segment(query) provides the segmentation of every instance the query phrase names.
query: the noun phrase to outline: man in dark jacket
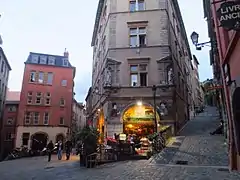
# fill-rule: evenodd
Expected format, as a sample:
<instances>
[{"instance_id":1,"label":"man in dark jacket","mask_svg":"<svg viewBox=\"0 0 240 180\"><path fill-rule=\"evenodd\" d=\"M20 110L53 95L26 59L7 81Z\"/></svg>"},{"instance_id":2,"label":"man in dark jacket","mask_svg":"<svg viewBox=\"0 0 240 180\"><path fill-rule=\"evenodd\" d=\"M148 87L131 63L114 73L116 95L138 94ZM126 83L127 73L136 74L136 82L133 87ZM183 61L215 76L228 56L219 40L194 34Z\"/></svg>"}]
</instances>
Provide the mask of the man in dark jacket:
<instances>
[{"instance_id":1,"label":"man in dark jacket","mask_svg":"<svg viewBox=\"0 0 240 180\"><path fill-rule=\"evenodd\" d=\"M52 141L50 141L47 146L48 160L49 163L51 161L51 157L53 149L54 149L54 145Z\"/></svg>"},{"instance_id":2,"label":"man in dark jacket","mask_svg":"<svg viewBox=\"0 0 240 180\"><path fill-rule=\"evenodd\" d=\"M66 160L69 160L72 147L72 144L70 140L67 140L65 144L66 156Z\"/></svg>"}]
</instances>

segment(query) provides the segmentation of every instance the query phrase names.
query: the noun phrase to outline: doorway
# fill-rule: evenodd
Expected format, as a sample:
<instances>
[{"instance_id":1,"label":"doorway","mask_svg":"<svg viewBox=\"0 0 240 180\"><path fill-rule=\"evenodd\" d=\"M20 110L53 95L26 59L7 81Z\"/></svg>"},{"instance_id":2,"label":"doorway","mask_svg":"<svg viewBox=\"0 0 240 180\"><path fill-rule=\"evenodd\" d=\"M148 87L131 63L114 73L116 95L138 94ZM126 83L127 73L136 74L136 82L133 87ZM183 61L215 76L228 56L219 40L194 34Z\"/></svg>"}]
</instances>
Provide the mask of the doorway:
<instances>
[{"instance_id":1,"label":"doorway","mask_svg":"<svg viewBox=\"0 0 240 180\"><path fill-rule=\"evenodd\" d=\"M45 133L36 133L32 135L32 144L31 149L34 151L42 151L47 145L48 135Z\"/></svg>"}]
</instances>

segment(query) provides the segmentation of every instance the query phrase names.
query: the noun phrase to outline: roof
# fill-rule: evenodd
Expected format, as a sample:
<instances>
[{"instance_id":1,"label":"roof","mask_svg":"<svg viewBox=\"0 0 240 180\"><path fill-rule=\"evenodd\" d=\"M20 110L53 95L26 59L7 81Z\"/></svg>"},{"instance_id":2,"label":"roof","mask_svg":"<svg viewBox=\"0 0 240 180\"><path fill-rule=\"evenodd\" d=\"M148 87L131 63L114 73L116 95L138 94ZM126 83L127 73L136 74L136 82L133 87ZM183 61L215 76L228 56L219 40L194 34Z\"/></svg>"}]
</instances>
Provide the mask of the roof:
<instances>
[{"instance_id":1,"label":"roof","mask_svg":"<svg viewBox=\"0 0 240 180\"><path fill-rule=\"evenodd\" d=\"M7 58L2 48L3 47L0 47L0 51L4 58L7 65L10 71L11 70L12 70Z\"/></svg>"},{"instance_id":2,"label":"roof","mask_svg":"<svg viewBox=\"0 0 240 180\"><path fill-rule=\"evenodd\" d=\"M20 96L21 92L19 91L10 91L8 90L6 94L6 101L20 101Z\"/></svg>"},{"instance_id":3,"label":"roof","mask_svg":"<svg viewBox=\"0 0 240 180\"><path fill-rule=\"evenodd\" d=\"M39 53L31 52L30 53L25 63L26 64L35 64L51 66L55 66L69 68L74 68L70 63L68 60L68 57L64 56L55 55ZM49 59L52 58L53 58L55 62L54 65L49 64ZM46 63L40 63L40 58L44 57L46 61ZM65 60L68 61L67 65L63 65L63 63ZM33 57L36 58L36 62L33 61Z\"/></svg>"},{"instance_id":4,"label":"roof","mask_svg":"<svg viewBox=\"0 0 240 180\"><path fill-rule=\"evenodd\" d=\"M92 38L91 46L94 46L96 37L97 35L98 28L100 21L100 19L104 5L104 0L99 0L98 6L97 8L97 12L96 14L94 28Z\"/></svg>"}]
</instances>

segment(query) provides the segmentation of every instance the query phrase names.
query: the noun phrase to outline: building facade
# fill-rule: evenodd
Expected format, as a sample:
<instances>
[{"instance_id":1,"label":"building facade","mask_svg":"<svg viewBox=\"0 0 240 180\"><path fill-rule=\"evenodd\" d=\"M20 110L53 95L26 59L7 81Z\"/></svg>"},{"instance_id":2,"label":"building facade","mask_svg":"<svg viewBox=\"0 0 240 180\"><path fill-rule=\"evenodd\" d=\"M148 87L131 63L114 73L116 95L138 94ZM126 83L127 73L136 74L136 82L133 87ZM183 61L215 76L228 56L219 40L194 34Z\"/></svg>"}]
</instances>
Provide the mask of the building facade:
<instances>
[{"instance_id":1,"label":"building facade","mask_svg":"<svg viewBox=\"0 0 240 180\"><path fill-rule=\"evenodd\" d=\"M9 71L10 73L11 68L8 61L6 56L1 46L0 49L0 68L1 66L0 73L0 132L1 132L3 125L3 119L4 107L6 96L7 89L9 76ZM0 139L2 139L2 133L0 133ZM2 148L1 142L3 141L0 141L0 148L1 146ZM1 147L0 149L0 150L1 151ZM0 152L0 154L2 153Z\"/></svg>"},{"instance_id":2,"label":"building facade","mask_svg":"<svg viewBox=\"0 0 240 180\"><path fill-rule=\"evenodd\" d=\"M239 18L227 18L230 17L234 17L239 11L240 1L236 0L232 0L220 1L214 0L210 1L204 0L204 8L205 16L207 17L209 29L213 29L209 32L211 38L213 50L211 54L211 62L214 66L213 67L215 68L214 73L218 72L220 81L218 82L222 84L224 93L225 108L227 113L227 119L229 150L230 167L232 170L236 170L240 171L240 131L239 112L240 106L239 102L240 94L240 80L239 61L240 41L239 22ZM225 10L230 9L229 12Z\"/></svg>"},{"instance_id":3,"label":"building facade","mask_svg":"<svg viewBox=\"0 0 240 180\"><path fill-rule=\"evenodd\" d=\"M199 62L195 55L193 55L193 61L192 59L193 67L193 71L192 82L193 88L194 90L192 96L193 94L193 100L194 106L195 108L199 107L203 105L203 98L201 90L202 91L200 84L199 76L198 65L199 67Z\"/></svg>"},{"instance_id":4,"label":"building facade","mask_svg":"<svg viewBox=\"0 0 240 180\"><path fill-rule=\"evenodd\" d=\"M6 100L4 110L3 120L2 127L3 125L2 129L1 134L2 132L1 145L1 152L2 152L1 156L2 158L6 157L11 150L14 149L15 145L16 124L17 121L18 109L18 108L20 100L20 92L16 91L9 91L8 89L6 96Z\"/></svg>"},{"instance_id":5,"label":"building facade","mask_svg":"<svg viewBox=\"0 0 240 180\"><path fill-rule=\"evenodd\" d=\"M86 113L85 106L81 103L77 102L74 98L72 110L73 111L72 116L72 129L71 127L72 132L72 136L75 137L76 133L80 131L82 128L86 126Z\"/></svg>"},{"instance_id":6,"label":"building facade","mask_svg":"<svg viewBox=\"0 0 240 180\"><path fill-rule=\"evenodd\" d=\"M154 1L148 0L143 1L133 0L129 1L115 0L100 0L98 6L92 41L93 51L93 65L91 95L88 99L92 99L91 104L90 116L93 118L93 122L105 136L111 136L115 133L123 132L126 128L125 124L128 119L133 119L137 116L143 119L153 119L153 107L156 103L157 114L156 117L159 125L171 124L175 133L182 127L189 118L189 101L188 103L189 88L187 78L189 71L185 63L191 60L191 54L179 6L177 1L163 0ZM152 86L156 85L156 95L154 98ZM141 108L136 106L142 104ZM140 109L141 112L135 113Z\"/></svg>"},{"instance_id":7,"label":"building facade","mask_svg":"<svg viewBox=\"0 0 240 180\"><path fill-rule=\"evenodd\" d=\"M72 118L72 107L74 92L73 93L75 69L69 62L68 52L64 52L64 56L60 56L36 53L30 53L25 64L21 94L18 114L16 134L16 147L25 146L35 150L40 150L45 147L48 141L51 140L55 142L59 140L65 140L66 137L70 135L70 131Z\"/></svg>"}]
</instances>

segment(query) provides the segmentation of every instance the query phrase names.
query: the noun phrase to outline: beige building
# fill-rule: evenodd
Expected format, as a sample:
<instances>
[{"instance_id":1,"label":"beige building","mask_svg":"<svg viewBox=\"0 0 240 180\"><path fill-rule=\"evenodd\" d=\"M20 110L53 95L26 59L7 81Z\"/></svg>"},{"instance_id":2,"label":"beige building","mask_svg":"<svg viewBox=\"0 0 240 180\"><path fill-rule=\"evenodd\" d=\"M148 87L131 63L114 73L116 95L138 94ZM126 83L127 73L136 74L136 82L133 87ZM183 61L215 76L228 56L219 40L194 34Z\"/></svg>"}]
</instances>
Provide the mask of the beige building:
<instances>
[{"instance_id":1,"label":"beige building","mask_svg":"<svg viewBox=\"0 0 240 180\"><path fill-rule=\"evenodd\" d=\"M200 85L199 75L198 68L199 64L198 60L194 54L193 56L192 64L193 66L192 80L192 84L193 94L192 95L194 108L195 107L199 107L203 105L203 91Z\"/></svg>"},{"instance_id":2,"label":"beige building","mask_svg":"<svg viewBox=\"0 0 240 180\"><path fill-rule=\"evenodd\" d=\"M93 51L93 61L92 84L86 99L88 107L88 118L92 118L93 122L105 136L111 136L115 133L126 131L129 122L139 124L155 119L154 106L154 99L152 87L156 85L156 107L157 111L156 118L160 127L166 124L171 124L176 133L182 127L189 118L189 105L191 90L189 76L190 72L191 54L182 18L177 0L99 0L92 41Z\"/></svg>"},{"instance_id":3,"label":"beige building","mask_svg":"<svg viewBox=\"0 0 240 180\"><path fill-rule=\"evenodd\" d=\"M74 98L72 110L73 111L72 116L73 116L72 119L73 119L72 124L73 122L74 127L77 131L81 129L85 126L86 126L86 118L85 107L83 103L81 103L77 102Z\"/></svg>"}]
</instances>

